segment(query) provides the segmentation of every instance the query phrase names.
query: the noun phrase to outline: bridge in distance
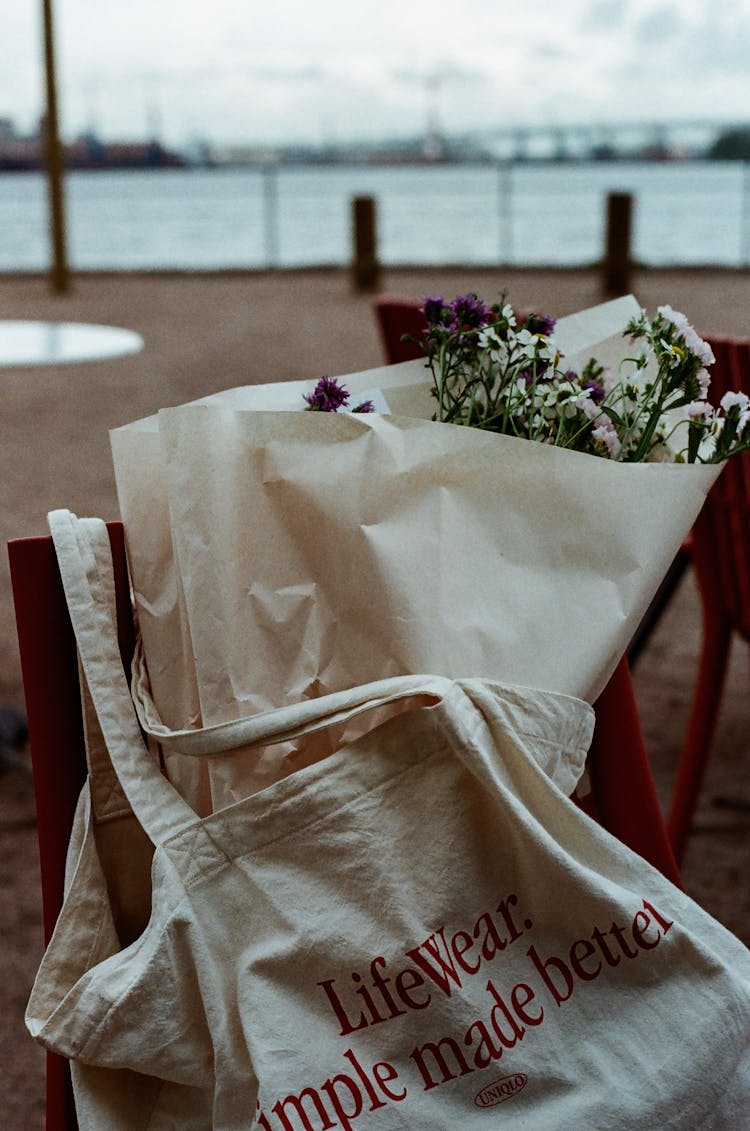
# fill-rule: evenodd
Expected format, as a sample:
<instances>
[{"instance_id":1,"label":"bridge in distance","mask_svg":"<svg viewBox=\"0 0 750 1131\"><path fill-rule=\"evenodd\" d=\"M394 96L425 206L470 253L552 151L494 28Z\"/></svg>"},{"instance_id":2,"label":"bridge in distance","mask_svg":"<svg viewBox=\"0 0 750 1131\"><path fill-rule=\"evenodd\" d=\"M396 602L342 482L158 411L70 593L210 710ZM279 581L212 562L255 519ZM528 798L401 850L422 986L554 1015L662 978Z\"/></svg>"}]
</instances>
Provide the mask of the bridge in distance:
<instances>
[{"instance_id":1,"label":"bridge in distance","mask_svg":"<svg viewBox=\"0 0 750 1131\"><path fill-rule=\"evenodd\" d=\"M653 155L695 155L705 153L717 138L730 131L750 129L750 121L707 119L641 120L530 123L506 122L490 127L447 134L432 133L427 145L482 149L496 155L520 159L532 156L571 157L610 152L617 154L651 151Z\"/></svg>"}]
</instances>

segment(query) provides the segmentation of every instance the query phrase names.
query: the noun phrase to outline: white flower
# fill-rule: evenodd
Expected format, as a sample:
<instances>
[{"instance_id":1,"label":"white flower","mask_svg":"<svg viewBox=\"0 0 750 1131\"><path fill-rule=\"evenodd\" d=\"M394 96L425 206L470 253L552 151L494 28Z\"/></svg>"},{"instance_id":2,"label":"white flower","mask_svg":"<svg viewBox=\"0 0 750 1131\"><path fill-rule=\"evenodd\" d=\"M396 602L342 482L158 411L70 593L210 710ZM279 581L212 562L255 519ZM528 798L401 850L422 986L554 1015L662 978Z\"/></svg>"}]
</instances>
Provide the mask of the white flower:
<instances>
[{"instance_id":1,"label":"white flower","mask_svg":"<svg viewBox=\"0 0 750 1131\"><path fill-rule=\"evenodd\" d=\"M542 360L555 361L557 356L556 348L552 340L533 333L525 329L522 329L515 334L515 343L520 348L519 352L521 357L531 360L538 359Z\"/></svg>"},{"instance_id":2,"label":"white flower","mask_svg":"<svg viewBox=\"0 0 750 1131\"><path fill-rule=\"evenodd\" d=\"M520 348L524 356L533 358L536 352L538 341L537 336L525 329L521 329L515 336L515 342Z\"/></svg>"},{"instance_id":3,"label":"white flower","mask_svg":"<svg viewBox=\"0 0 750 1131\"><path fill-rule=\"evenodd\" d=\"M685 358L685 351L680 347L670 343L666 340L662 338L659 343L663 352L669 359L669 364L673 367L679 364Z\"/></svg>"},{"instance_id":4,"label":"white flower","mask_svg":"<svg viewBox=\"0 0 750 1131\"><path fill-rule=\"evenodd\" d=\"M654 354L653 348L648 340L641 339L637 350L635 359L637 369L644 369Z\"/></svg>"},{"instance_id":5,"label":"white flower","mask_svg":"<svg viewBox=\"0 0 750 1131\"><path fill-rule=\"evenodd\" d=\"M493 350L500 346L504 346L504 342L494 327L487 327L479 331L477 338L478 345L482 349L489 349Z\"/></svg>"},{"instance_id":6,"label":"white flower","mask_svg":"<svg viewBox=\"0 0 750 1131\"><path fill-rule=\"evenodd\" d=\"M698 449L698 460L706 462L712 458L716 450L718 440L724 428L725 422L725 417L714 414L709 426L700 443Z\"/></svg>"},{"instance_id":7,"label":"white flower","mask_svg":"<svg viewBox=\"0 0 750 1131\"><path fill-rule=\"evenodd\" d=\"M491 364L502 370L508 365L509 353L507 344L493 328L487 328L480 331L477 337L479 347L487 356Z\"/></svg>"}]
</instances>

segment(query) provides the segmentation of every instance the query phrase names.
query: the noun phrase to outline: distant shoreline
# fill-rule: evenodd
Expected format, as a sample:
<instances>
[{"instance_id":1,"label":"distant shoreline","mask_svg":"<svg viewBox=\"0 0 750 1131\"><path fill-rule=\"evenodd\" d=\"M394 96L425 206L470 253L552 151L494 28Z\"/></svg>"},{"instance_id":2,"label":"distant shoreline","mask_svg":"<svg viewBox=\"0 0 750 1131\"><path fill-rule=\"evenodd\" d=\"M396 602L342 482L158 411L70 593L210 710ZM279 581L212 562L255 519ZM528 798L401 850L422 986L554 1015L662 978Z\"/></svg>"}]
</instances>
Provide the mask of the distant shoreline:
<instances>
[{"instance_id":1,"label":"distant shoreline","mask_svg":"<svg viewBox=\"0 0 750 1131\"><path fill-rule=\"evenodd\" d=\"M261 173L270 169L277 169L370 167L376 169L399 168L431 168L473 166L494 166L500 168L553 167L558 166L597 167L608 164L619 166L636 165L683 165L696 164L721 166L750 164L743 158L720 158L699 154L667 154L657 155L612 153L600 156L568 156L534 155L505 158L479 154L433 159L414 154L405 156L391 154L380 156L278 156L248 160L218 160L192 161L177 154L171 154L159 159L108 160L104 159L78 160L64 163L64 173L89 172L136 172L253 171ZM44 161L8 162L0 158L0 174L46 173Z\"/></svg>"}]
</instances>

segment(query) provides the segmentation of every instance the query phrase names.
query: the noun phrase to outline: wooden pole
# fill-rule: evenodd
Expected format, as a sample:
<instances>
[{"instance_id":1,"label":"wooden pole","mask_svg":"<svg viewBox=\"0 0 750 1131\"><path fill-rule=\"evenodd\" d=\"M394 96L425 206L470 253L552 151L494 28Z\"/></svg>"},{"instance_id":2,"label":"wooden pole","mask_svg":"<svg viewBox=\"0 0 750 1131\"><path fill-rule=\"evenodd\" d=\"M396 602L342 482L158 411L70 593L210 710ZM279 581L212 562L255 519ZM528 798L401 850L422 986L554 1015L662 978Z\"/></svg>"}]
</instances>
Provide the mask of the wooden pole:
<instances>
[{"instance_id":1,"label":"wooden pole","mask_svg":"<svg viewBox=\"0 0 750 1131\"><path fill-rule=\"evenodd\" d=\"M616 296L627 294L630 290L632 209L633 199L630 193L614 192L609 194L607 204L606 250L604 268L604 289L606 294Z\"/></svg>"},{"instance_id":2,"label":"wooden pole","mask_svg":"<svg viewBox=\"0 0 750 1131\"><path fill-rule=\"evenodd\" d=\"M353 263L352 267L354 287L359 292L376 290L379 284L380 270L377 249L376 202L371 196L353 198Z\"/></svg>"},{"instance_id":3,"label":"wooden pole","mask_svg":"<svg viewBox=\"0 0 750 1131\"><path fill-rule=\"evenodd\" d=\"M50 270L50 280L54 291L61 294L69 289L69 276L66 252L63 177L63 160L59 134L52 5L52 0L42 0L43 6L44 56L46 95L46 111L43 130L48 184L50 231L52 260Z\"/></svg>"}]
</instances>

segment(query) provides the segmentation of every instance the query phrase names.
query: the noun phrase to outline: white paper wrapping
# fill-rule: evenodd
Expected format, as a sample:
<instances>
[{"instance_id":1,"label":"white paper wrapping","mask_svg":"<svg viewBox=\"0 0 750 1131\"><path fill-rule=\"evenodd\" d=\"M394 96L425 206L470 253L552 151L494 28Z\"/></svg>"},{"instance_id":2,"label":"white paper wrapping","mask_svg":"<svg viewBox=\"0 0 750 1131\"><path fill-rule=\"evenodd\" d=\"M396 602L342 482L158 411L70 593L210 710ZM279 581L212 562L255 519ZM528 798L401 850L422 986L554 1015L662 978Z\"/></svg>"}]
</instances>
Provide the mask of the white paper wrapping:
<instances>
[{"instance_id":1,"label":"white paper wrapping","mask_svg":"<svg viewBox=\"0 0 750 1131\"><path fill-rule=\"evenodd\" d=\"M627 464L464 427L434 423L426 367L419 361L341 378L350 391L382 388L393 416L293 412L314 382L295 382L227 391L112 432L112 448L136 603L156 713L169 728L210 725L384 677L424 672L453 677L475 676L563 692L593 701L609 680L720 468L669 464ZM241 795L298 766L286 749L215 763L208 772L176 761L170 771L204 808ZM567 354L589 351L620 328L638 305L621 300L557 324L556 337Z\"/></svg>"}]
</instances>

